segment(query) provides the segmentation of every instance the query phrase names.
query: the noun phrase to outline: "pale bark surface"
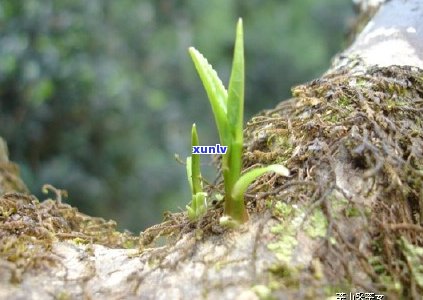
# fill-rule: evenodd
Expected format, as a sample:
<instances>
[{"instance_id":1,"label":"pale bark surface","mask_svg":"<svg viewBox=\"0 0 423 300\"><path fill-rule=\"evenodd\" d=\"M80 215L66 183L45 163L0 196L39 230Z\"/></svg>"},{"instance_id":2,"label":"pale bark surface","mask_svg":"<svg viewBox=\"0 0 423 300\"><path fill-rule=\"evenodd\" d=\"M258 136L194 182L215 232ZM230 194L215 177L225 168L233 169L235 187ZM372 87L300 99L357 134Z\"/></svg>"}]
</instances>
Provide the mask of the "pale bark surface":
<instances>
[{"instance_id":1,"label":"pale bark surface","mask_svg":"<svg viewBox=\"0 0 423 300\"><path fill-rule=\"evenodd\" d=\"M394 65L405 65L423 68L423 2L419 0L395 1L397 0L389 1L383 5L357 38L352 46L344 52L344 55L352 56L359 55L367 65L377 65L382 67Z\"/></svg>"},{"instance_id":2,"label":"pale bark surface","mask_svg":"<svg viewBox=\"0 0 423 300\"><path fill-rule=\"evenodd\" d=\"M290 168L295 176L286 180L273 175L263 178L249 194L250 221L236 230L228 230L218 225L218 218L222 208L218 205L200 224L189 224L182 214L169 216L166 222L142 234L139 249L123 249L123 240L108 242L96 236L93 243L83 244L77 242L76 225L69 222L57 236L50 239L45 249L45 257L36 252L37 263L20 266L10 260L0 259L0 299L273 299L323 299L336 296L336 292L370 292L398 297L422 297L420 271L408 266L411 277L400 284L411 291L386 290L379 273L363 262L374 256L374 241L382 231L384 238L382 243L388 250L397 240L386 238L385 232L402 230L400 226L389 227L385 221L373 224L373 213L385 214L389 210L397 223L404 226L403 236L414 246L422 246L423 199L422 174L418 172L423 160L422 124L413 124L416 112L421 115L423 92L422 72L413 67L423 68L423 4L419 1L392 0L384 3L352 45L335 59L332 67L323 77L311 83L293 89L293 98L274 109L254 117L247 126L246 167L259 163L271 163L280 159ZM0 193L25 192L24 185L16 178L16 173L7 158L5 148L0 142ZM413 133L406 142L408 160L417 165L417 170L408 171L407 159L395 161L396 144L390 143L380 147L379 141L390 138L399 125ZM391 201L393 191L406 187L413 191L420 189L404 206ZM394 102L404 101L404 120L391 120L390 109L395 110ZM381 87L394 90L392 106L378 106L389 100L377 89L379 77ZM153 240L159 235L171 237L167 244L160 246ZM349 208L333 204L332 199L345 199ZM17 201L22 194L9 194L0 198ZM416 176L415 183L405 183L403 174ZM6 218L0 236L13 224ZM337 214L345 216L351 207L355 217L337 218ZM69 209L63 204L49 204L54 209ZM377 112L380 107L388 110L388 118ZM37 208L39 204L23 199L26 205ZM395 275L395 266L380 263L386 267ZM372 102L360 101L359 97L372 97ZM349 105L361 110L356 113L348 110ZM339 125L338 115L348 121ZM85 231L82 239L94 233ZM417 257L414 263L421 263L423 257ZM403 69L392 65L413 66ZM344 93L352 98L336 97ZM404 280L399 274L393 281ZM382 197L387 197L386 204L380 202ZM86 217L73 213L82 221ZM356 87L365 85L364 92ZM370 217L365 211L370 207ZM278 132L279 138L272 138Z\"/></svg>"}]
</instances>

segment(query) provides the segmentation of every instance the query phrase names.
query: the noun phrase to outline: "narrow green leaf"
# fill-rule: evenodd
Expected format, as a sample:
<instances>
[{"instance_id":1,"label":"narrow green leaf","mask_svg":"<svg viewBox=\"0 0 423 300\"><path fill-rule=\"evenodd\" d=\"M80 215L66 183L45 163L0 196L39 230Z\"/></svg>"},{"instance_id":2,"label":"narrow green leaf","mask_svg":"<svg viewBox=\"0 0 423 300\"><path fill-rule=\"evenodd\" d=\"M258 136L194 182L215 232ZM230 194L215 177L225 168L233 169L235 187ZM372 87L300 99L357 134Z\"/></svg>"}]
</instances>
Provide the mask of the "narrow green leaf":
<instances>
[{"instance_id":1,"label":"narrow green leaf","mask_svg":"<svg viewBox=\"0 0 423 300\"><path fill-rule=\"evenodd\" d=\"M198 154L192 154L191 164L192 166L192 176L193 194L196 194L202 192L201 176L200 163L200 155ZM191 140L191 145L194 146L199 146L199 141L195 123L192 125Z\"/></svg>"},{"instance_id":2,"label":"narrow green leaf","mask_svg":"<svg viewBox=\"0 0 423 300\"><path fill-rule=\"evenodd\" d=\"M192 197L191 204L186 206L188 216L191 220L195 220L206 212L206 198L207 194L202 191L202 186L200 164L200 154L193 154L189 158L188 156L186 161L187 175L191 190ZM191 137L191 146L199 146L199 140L197 132L195 122L192 126Z\"/></svg>"},{"instance_id":3,"label":"narrow green leaf","mask_svg":"<svg viewBox=\"0 0 423 300\"><path fill-rule=\"evenodd\" d=\"M269 165L269 166L253 169L242 175L235 184L232 191L232 199L236 202L243 201L243 195L251 183L260 176L267 172L274 172L279 174L283 176L289 176L289 170L285 167L281 165Z\"/></svg>"},{"instance_id":4,"label":"narrow green leaf","mask_svg":"<svg viewBox=\"0 0 423 300\"><path fill-rule=\"evenodd\" d=\"M216 72L213 68L199 51L192 47L189 47L189 52L205 89L209 99L212 109L219 134L220 140L222 145L227 145L228 130L227 119L227 92Z\"/></svg>"},{"instance_id":5,"label":"narrow green leaf","mask_svg":"<svg viewBox=\"0 0 423 300\"><path fill-rule=\"evenodd\" d=\"M228 103L228 122L230 130L231 141L229 162L230 176L228 184L232 187L238 179L241 171L241 167L243 136L243 118L244 96L244 60L243 37L242 19L239 19L237 26L233 61L231 75L229 84Z\"/></svg>"},{"instance_id":6,"label":"narrow green leaf","mask_svg":"<svg viewBox=\"0 0 423 300\"><path fill-rule=\"evenodd\" d=\"M243 135L243 122L244 100L245 71L244 60L243 24L241 17L237 24L235 46L231 74L229 83L228 98L227 108L228 122L231 132L233 140L242 143Z\"/></svg>"},{"instance_id":7,"label":"narrow green leaf","mask_svg":"<svg viewBox=\"0 0 423 300\"><path fill-rule=\"evenodd\" d=\"M191 156L186 158L186 166L187 178L190 186L191 194L192 195L194 195L193 188L192 171L192 160Z\"/></svg>"},{"instance_id":8,"label":"narrow green leaf","mask_svg":"<svg viewBox=\"0 0 423 300\"><path fill-rule=\"evenodd\" d=\"M237 203L232 197L233 187L240 177L242 165L243 135L243 121L244 99L244 84L245 78L243 35L243 30L242 19L239 19L237 26L232 69L229 84L227 113L229 130L230 142L228 146L228 150L227 159L222 161L227 163L227 172L223 172L224 176L225 192L226 196L225 209L225 213L231 216L238 221L244 221L247 215L245 210L244 203L239 201Z\"/></svg>"}]
</instances>

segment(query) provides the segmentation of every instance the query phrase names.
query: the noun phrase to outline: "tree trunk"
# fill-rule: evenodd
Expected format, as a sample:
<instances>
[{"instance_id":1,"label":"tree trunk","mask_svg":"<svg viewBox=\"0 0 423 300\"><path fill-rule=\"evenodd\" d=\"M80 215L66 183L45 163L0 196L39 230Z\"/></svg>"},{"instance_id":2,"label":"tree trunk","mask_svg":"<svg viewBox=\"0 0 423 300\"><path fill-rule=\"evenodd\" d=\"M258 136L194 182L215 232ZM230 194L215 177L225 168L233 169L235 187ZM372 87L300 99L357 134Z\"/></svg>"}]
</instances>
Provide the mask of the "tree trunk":
<instances>
[{"instance_id":1,"label":"tree trunk","mask_svg":"<svg viewBox=\"0 0 423 300\"><path fill-rule=\"evenodd\" d=\"M184 214L169 214L163 223L148 229L137 238L115 231L115 224L83 215L61 201L62 191L45 186L56 194L55 199L39 203L34 197L26 195L24 186L10 167L4 147L0 147L0 180L2 196L0 200L0 299L291 299L317 298L350 299L351 293L367 293L367 299L381 299L381 294L390 299L407 298L421 299L423 292L423 127L421 116L423 107L423 40L423 6L420 1L390 0L377 10L362 3L363 13L371 11L376 13L350 47L334 59L333 66L320 78L292 89L293 98L252 118L248 123L245 132L244 169L256 164L282 163L291 170L292 176L287 178L270 175L261 177L250 189L246 196L250 219L248 223L236 229L221 228L218 221L222 211L222 203L213 204L204 218L194 225ZM207 188L210 196L222 189L219 185Z\"/></svg>"}]
</instances>

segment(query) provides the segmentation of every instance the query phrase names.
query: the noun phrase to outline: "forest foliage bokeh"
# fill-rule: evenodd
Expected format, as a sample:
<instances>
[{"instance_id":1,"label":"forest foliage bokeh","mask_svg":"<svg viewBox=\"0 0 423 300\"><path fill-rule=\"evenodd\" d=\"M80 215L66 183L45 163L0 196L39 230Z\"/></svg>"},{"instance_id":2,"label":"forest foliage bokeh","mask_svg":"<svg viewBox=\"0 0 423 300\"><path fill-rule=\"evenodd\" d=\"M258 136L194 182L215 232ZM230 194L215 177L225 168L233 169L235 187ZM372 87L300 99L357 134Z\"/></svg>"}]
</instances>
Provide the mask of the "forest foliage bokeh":
<instances>
[{"instance_id":1,"label":"forest foliage bokeh","mask_svg":"<svg viewBox=\"0 0 423 300\"><path fill-rule=\"evenodd\" d=\"M317 77L329 66L331 57L342 48L348 24L352 17L352 6L349 0L270 0L266 1L250 0L179 1L171 0L24 0L1 0L0 5L0 135L7 140L12 160L19 164L22 176L32 192L42 199L41 186L48 183L68 191L69 197L66 201L88 214L117 220L120 228L138 231L161 220L164 210L179 211L190 201L184 167L178 164L173 157L176 152L184 159L189 153L191 123L197 122L201 145L214 145L218 139L211 110L186 48L193 45L205 55L226 82L230 71L236 19L242 16L244 20L246 59L246 119L263 109L274 107L280 101L290 97L290 87Z\"/></svg>"}]
</instances>

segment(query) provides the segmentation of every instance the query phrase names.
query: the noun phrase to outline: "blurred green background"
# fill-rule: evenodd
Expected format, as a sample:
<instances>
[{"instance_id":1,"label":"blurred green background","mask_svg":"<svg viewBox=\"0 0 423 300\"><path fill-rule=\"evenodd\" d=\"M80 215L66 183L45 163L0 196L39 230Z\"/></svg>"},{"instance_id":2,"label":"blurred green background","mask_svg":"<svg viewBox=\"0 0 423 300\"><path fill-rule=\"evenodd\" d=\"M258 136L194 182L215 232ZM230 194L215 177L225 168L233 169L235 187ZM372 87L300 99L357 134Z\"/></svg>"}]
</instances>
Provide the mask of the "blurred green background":
<instances>
[{"instance_id":1,"label":"blurred green background","mask_svg":"<svg viewBox=\"0 0 423 300\"><path fill-rule=\"evenodd\" d=\"M290 86L316 78L329 66L331 57L342 48L347 27L353 16L350 0L240 0L236 1L214 0L177 1L173 0L24 0L0 0L0 133L8 142L12 160L20 164L22 176L32 192L42 199L41 187L45 182L69 191L68 202L89 214L117 220L121 229L126 228L136 232L161 220L163 210L178 211L190 200L184 167L172 159L175 152L184 159L189 153L191 123L197 122L201 145L213 145L218 141L212 113L207 99L186 49L192 44L205 55L226 83L229 75L236 20L241 16L244 20L246 59L246 119L263 109L271 108L290 95ZM213 180L213 171L208 170L208 177Z\"/></svg>"}]
</instances>

